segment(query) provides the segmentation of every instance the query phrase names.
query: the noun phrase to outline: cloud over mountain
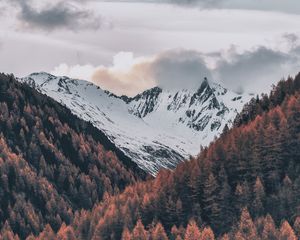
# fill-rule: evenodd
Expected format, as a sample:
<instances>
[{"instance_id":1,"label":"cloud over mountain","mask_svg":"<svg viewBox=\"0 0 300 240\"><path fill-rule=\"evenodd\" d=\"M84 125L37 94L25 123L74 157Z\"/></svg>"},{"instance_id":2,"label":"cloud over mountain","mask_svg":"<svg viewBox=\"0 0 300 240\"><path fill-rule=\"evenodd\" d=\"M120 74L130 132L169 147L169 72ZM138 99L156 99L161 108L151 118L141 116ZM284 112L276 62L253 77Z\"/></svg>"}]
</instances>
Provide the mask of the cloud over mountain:
<instances>
[{"instance_id":1,"label":"cloud over mountain","mask_svg":"<svg viewBox=\"0 0 300 240\"><path fill-rule=\"evenodd\" d=\"M174 50L170 51L167 51L150 58L134 59L132 53L119 53L114 59L113 65L109 67L100 66L94 68L88 65L84 66L76 66L70 67L65 64L60 65L54 70L54 74L71 76L77 78L88 76L89 80L105 89L109 90L118 94L134 95L148 88L159 86L165 89L172 90L198 88L201 84L201 83L205 77L210 78L212 77L210 72L203 59L201 53L195 51L181 50ZM126 67L120 65L125 63Z\"/></svg>"},{"instance_id":2,"label":"cloud over mountain","mask_svg":"<svg viewBox=\"0 0 300 240\"><path fill-rule=\"evenodd\" d=\"M268 89L281 78L286 77L290 74L295 74L299 71L300 61L298 52L300 48L295 39L293 37L289 50L285 52L260 46L240 53L236 49L231 49L225 54L220 52L216 53L206 54L197 51L185 50L169 50L148 58L134 58L132 53L121 53L115 56L113 64L109 67L101 66L95 67L90 65L82 66L70 66L63 64L58 67L52 72L57 75L67 75L74 78L83 78L91 81L105 89L109 90L118 94L134 95L146 89L156 86L171 90L173 89L198 88L205 77L219 82L233 90L240 92L245 91L259 93L264 89ZM214 58L215 63L214 66L207 64L209 58Z\"/></svg>"},{"instance_id":3,"label":"cloud over mountain","mask_svg":"<svg viewBox=\"0 0 300 240\"><path fill-rule=\"evenodd\" d=\"M223 82L227 86L238 91L246 90L253 92L263 92L259 89L269 89L272 84L289 74L296 73L299 69L299 65L300 61L298 57L292 53L292 49L289 53L274 50L264 47L258 47L258 48L242 53L232 53L231 60L223 59L219 62L215 70L215 76L218 80Z\"/></svg>"},{"instance_id":4,"label":"cloud over mountain","mask_svg":"<svg viewBox=\"0 0 300 240\"><path fill-rule=\"evenodd\" d=\"M173 51L168 51L158 55L152 63L151 66L151 72L158 85L163 88L174 89L192 88L196 88L200 86L204 78L211 78L211 73L206 64L203 58L202 54L196 51L182 50L177 50Z\"/></svg>"}]
</instances>

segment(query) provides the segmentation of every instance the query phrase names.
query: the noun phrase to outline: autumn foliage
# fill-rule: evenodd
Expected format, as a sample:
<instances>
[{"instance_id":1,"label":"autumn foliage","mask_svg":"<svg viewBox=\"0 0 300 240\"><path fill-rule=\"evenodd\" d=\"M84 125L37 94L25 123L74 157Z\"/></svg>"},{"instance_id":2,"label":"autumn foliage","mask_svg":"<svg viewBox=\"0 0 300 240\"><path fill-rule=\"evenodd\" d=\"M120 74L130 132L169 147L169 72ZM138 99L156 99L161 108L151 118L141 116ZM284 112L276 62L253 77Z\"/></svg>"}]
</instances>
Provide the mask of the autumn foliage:
<instances>
[{"instance_id":1,"label":"autumn foliage","mask_svg":"<svg viewBox=\"0 0 300 240\"><path fill-rule=\"evenodd\" d=\"M51 99L24 85L19 84L12 76L0 75L0 227L8 229L23 238L31 234L37 235L41 232L48 236L52 230L61 234L72 236L72 231L67 227L62 228L63 223L69 224L73 221L75 211L81 209L91 209L94 204L102 200L105 193L110 195L122 191L127 185L135 183L139 179L143 179L145 175L136 165L118 151L115 155L115 148L104 135L90 124L83 121L72 115L70 111Z\"/></svg>"},{"instance_id":2,"label":"autumn foliage","mask_svg":"<svg viewBox=\"0 0 300 240\"><path fill-rule=\"evenodd\" d=\"M203 150L197 157L178 165L174 171L161 170L156 178L145 181L135 181L131 171L132 185L126 187L122 193L111 195L124 188L116 189L117 183L108 194L102 193L100 197L94 199L89 191L81 195L83 199L72 199L73 194L68 195L75 205L67 205L65 213L72 212L71 217L66 219L64 214L56 214L59 205L50 205L49 212L53 218L58 215L60 220L49 221L42 218L43 222L49 224L37 225L38 230L30 230L21 236L32 234L31 239L83 239L102 240L109 239L154 240L158 239L165 240L203 240L224 239L243 240L254 239L295 240L300 238L300 95L298 85L300 75L293 79L289 79L286 84L282 80L269 96L263 96L264 100L257 99L254 109L261 110L249 112L243 111L244 118L231 129L226 129L220 138ZM24 206L36 204L29 196L20 194L23 201L16 211L15 218L7 216L8 222L4 222L2 233L14 237L20 233L11 219L28 222L35 217L26 218L20 213L25 213ZM10 156L2 159L15 159L11 162L18 162L27 156L20 155L25 148L17 154L14 146L9 144L9 134L2 138L4 148ZM56 145L55 140L61 130L49 141L48 135L37 138L36 144ZM58 201L66 201L63 194L69 194L62 183L61 188L56 189ZM81 150L83 156L92 154L94 143ZM83 171L90 178L94 175L78 162L75 166ZM30 157L25 165L19 165L17 169L31 168L34 166ZM35 188L40 188L45 177L41 177L41 182L34 181ZM116 175L109 175L107 179L114 184ZM12 203L9 201L7 213L13 211ZM10 187L11 178L8 173L6 186ZM14 194L13 188L8 188L7 195ZM94 182L96 191L98 182L92 178L90 182ZM67 167L65 176L72 175ZM46 165L55 166L56 160ZM52 178L51 183L56 180L58 185L58 178ZM25 171L17 170L18 176ZM127 180L123 187L131 182ZM265 100L269 103L264 108Z\"/></svg>"}]
</instances>

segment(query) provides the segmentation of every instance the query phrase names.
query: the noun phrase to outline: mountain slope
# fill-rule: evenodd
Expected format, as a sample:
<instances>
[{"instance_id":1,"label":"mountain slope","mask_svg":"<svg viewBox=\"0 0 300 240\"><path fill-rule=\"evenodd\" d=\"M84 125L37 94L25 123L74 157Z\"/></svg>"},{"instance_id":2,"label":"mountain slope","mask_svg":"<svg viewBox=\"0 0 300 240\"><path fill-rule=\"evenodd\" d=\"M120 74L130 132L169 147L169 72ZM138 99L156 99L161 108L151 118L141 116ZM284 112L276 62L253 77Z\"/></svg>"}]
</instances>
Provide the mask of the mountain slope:
<instances>
[{"instance_id":1,"label":"mountain slope","mask_svg":"<svg viewBox=\"0 0 300 240\"><path fill-rule=\"evenodd\" d=\"M139 180L145 179L146 175L139 167L113 145L101 131L73 115L70 110L48 97L39 93L26 85L18 82L12 77L1 74L0 79L0 223L1 229L5 223L11 226L12 230L23 239L31 233L37 234L49 223L53 229L57 230L63 222L68 223L73 219L75 210L82 209L89 209L104 197L105 193L112 194L123 190L127 185L135 183Z\"/></svg>"},{"instance_id":2,"label":"mountain slope","mask_svg":"<svg viewBox=\"0 0 300 240\"><path fill-rule=\"evenodd\" d=\"M146 91L132 98L124 96L120 97L103 90L89 82L62 77L58 77L45 73L35 73L18 80L27 84L67 106L73 113L91 123L104 132L118 147L144 170L154 175L162 168L174 169L177 164L190 156L198 153L201 145L205 146L221 133L226 124L231 126L233 120L244 104L250 99L250 95L239 95L221 87L220 85L210 82L206 79L199 83L199 89L194 90L168 91L157 87Z\"/></svg>"},{"instance_id":3,"label":"mountain slope","mask_svg":"<svg viewBox=\"0 0 300 240\"><path fill-rule=\"evenodd\" d=\"M216 239L212 237L201 237L191 230L188 224L190 220L200 227L202 233L209 225L213 230L216 237L220 237L223 233L229 232L229 236L220 239L290 239L295 240L300 238L300 150L300 94L299 90L286 96L281 104L268 111L262 113L253 120L239 127L234 127L224 134L207 148L196 158L178 165L174 171L162 170L154 180L143 182L127 188L122 194L112 197L108 200L99 204L91 211L82 212L79 220L69 227L75 232L78 239L121 239L122 232L131 232L133 237L128 239L148 239L144 237L148 232L152 237L158 224L162 224L170 239L176 239L176 234L182 237L177 239ZM77 223L86 221L90 222L88 233L86 236ZM294 223L294 231L288 223ZM296 78L295 83L300 80L300 75ZM166 237L150 239L168 239Z\"/></svg>"}]
</instances>

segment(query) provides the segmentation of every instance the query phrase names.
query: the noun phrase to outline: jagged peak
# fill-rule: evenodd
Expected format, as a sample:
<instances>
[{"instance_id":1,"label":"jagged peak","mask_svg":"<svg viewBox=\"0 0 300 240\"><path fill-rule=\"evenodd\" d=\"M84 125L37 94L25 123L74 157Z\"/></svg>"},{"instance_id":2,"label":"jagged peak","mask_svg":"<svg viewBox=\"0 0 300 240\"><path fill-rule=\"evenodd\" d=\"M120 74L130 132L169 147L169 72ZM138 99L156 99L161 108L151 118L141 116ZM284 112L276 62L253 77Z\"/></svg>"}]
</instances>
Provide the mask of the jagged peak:
<instances>
[{"instance_id":1,"label":"jagged peak","mask_svg":"<svg viewBox=\"0 0 300 240\"><path fill-rule=\"evenodd\" d=\"M108 95L110 97L111 97L123 100L125 103L129 103L132 99L132 98L125 95L117 95L107 90L104 90L104 93ZM99 86L96 87L100 88Z\"/></svg>"},{"instance_id":2,"label":"jagged peak","mask_svg":"<svg viewBox=\"0 0 300 240\"><path fill-rule=\"evenodd\" d=\"M185 89L185 88L177 90L170 90L164 89L158 86L148 89L138 94L133 97L131 97L124 95L117 95L112 92L105 90L104 91L108 96L118 98L123 100L124 102L129 103L133 101L137 101L143 98L147 98L152 97L156 98L163 92L168 94L173 95L181 93L189 93L192 95L197 94L197 95L201 94L204 90L214 91L220 88L226 92L227 90L219 84L213 82L206 77L204 77L198 89ZM56 76L46 72L42 71L40 72L36 72L32 73L25 78L30 79L35 81L39 85L48 83L54 80L62 80L66 83L70 81L74 83L75 82L85 82L89 85L94 85L97 89L101 89L101 87L85 80L73 79L66 76Z\"/></svg>"},{"instance_id":3,"label":"jagged peak","mask_svg":"<svg viewBox=\"0 0 300 240\"><path fill-rule=\"evenodd\" d=\"M156 86L141 93L132 98L132 100L138 100L145 97L153 96L157 97L163 90L159 87Z\"/></svg>"},{"instance_id":4,"label":"jagged peak","mask_svg":"<svg viewBox=\"0 0 300 240\"><path fill-rule=\"evenodd\" d=\"M57 77L49 73L42 71L40 72L35 72L28 75L28 77L32 77L41 76L55 78Z\"/></svg>"},{"instance_id":5,"label":"jagged peak","mask_svg":"<svg viewBox=\"0 0 300 240\"><path fill-rule=\"evenodd\" d=\"M154 111L157 106L157 102L159 97L162 92L162 89L158 87L153 87L155 88L152 88L143 92L143 93L137 95L131 99L127 103L129 104L133 102L138 103L138 110L136 111L131 110L133 109L128 110L141 118L145 117L145 116Z\"/></svg>"},{"instance_id":6,"label":"jagged peak","mask_svg":"<svg viewBox=\"0 0 300 240\"><path fill-rule=\"evenodd\" d=\"M200 86L198 89L197 93L201 92L199 93L201 93L206 89L211 89L208 79L205 77Z\"/></svg>"}]
</instances>

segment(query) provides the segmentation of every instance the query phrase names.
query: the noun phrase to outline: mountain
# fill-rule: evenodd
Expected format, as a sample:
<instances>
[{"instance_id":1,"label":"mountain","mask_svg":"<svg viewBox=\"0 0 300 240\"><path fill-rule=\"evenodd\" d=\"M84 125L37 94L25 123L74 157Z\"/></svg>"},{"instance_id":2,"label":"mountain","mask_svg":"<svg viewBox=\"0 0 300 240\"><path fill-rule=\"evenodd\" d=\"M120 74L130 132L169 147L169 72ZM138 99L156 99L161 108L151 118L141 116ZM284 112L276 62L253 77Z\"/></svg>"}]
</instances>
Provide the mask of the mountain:
<instances>
[{"instance_id":1,"label":"mountain","mask_svg":"<svg viewBox=\"0 0 300 240\"><path fill-rule=\"evenodd\" d=\"M74 114L91 123L106 134L112 142L144 170L154 175L162 168L174 169L178 163L200 152L200 146L206 146L216 137L220 135L226 125L232 126L233 120L246 102L252 97L248 94L240 95L226 89L221 86L206 79L200 81L198 89L191 90L185 89L178 91L172 91L155 87L133 97L117 96L91 83L86 81L54 76L50 74L41 72L32 74L27 77L18 79L21 82L26 83L40 92L49 96L68 107Z\"/></svg>"},{"instance_id":2,"label":"mountain","mask_svg":"<svg viewBox=\"0 0 300 240\"><path fill-rule=\"evenodd\" d=\"M161 170L155 179L143 182L127 187L124 192L96 205L91 211L82 211L74 223L68 226L63 226L57 235L52 232L52 236L65 236L66 229L78 239L162 239L209 240L220 239L241 240L268 239L281 240L285 239L294 240L299 239L300 235L300 105L300 73L294 80L280 83L269 96L255 100L257 107L266 101L270 103L269 107L256 114L255 118L225 132L215 141L206 148L195 158L179 164L174 171L166 170ZM50 230L45 229L43 234Z\"/></svg>"},{"instance_id":3,"label":"mountain","mask_svg":"<svg viewBox=\"0 0 300 240\"><path fill-rule=\"evenodd\" d=\"M120 192L127 186L145 179L147 175L121 151L98 129L74 115L65 107L48 97L39 93L27 85L18 82L11 76L0 74L0 227L4 228L8 226L23 239L31 233L38 234L48 223L56 231L63 222L69 224L73 218L76 210L90 209L107 195ZM0 236L0 239L12 239L7 237Z\"/></svg>"}]
</instances>

